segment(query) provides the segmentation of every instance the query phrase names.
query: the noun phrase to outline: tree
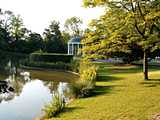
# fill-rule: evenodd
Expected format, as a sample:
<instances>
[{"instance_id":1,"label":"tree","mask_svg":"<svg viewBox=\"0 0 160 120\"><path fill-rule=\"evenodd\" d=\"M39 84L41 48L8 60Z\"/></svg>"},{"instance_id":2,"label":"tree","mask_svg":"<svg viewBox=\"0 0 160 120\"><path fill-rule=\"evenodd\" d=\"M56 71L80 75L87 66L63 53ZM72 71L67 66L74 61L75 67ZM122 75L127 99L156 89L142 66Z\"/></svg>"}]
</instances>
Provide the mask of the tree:
<instances>
[{"instance_id":1,"label":"tree","mask_svg":"<svg viewBox=\"0 0 160 120\"><path fill-rule=\"evenodd\" d=\"M19 16L12 15L10 19L9 29L9 33L10 32L12 37L13 37L15 41L22 40L24 36L26 28L25 30L23 26L23 21L21 17L18 15Z\"/></svg>"},{"instance_id":2,"label":"tree","mask_svg":"<svg viewBox=\"0 0 160 120\"><path fill-rule=\"evenodd\" d=\"M11 40L11 39L8 32L4 29L5 28L0 27L0 50L6 50L6 52L9 48L9 43Z\"/></svg>"},{"instance_id":3,"label":"tree","mask_svg":"<svg viewBox=\"0 0 160 120\"><path fill-rule=\"evenodd\" d=\"M80 36L82 31L80 27L81 27L82 23L83 23L81 19L77 17L72 17L70 18L65 21L65 25L64 26L66 30L67 31L73 36Z\"/></svg>"},{"instance_id":4,"label":"tree","mask_svg":"<svg viewBox=\"0 0 160 120\"><path fill-rule=\"evenodd\" d=\"M44 35L44 39L45 45L44 51L48 52L59 53L64 53L64 45L62 39L63 41L63 38L61 34L61 31L59 29L59 22L55 21L52 21L50 25L49 24L49 28L45 29Z\"/></svg>"},{"instance_id":5,"label":"tree","mask_svg":"<svg viewBox=\"0 0 160 120\"><path fill-rule=\"evenodd\" d=\"M68 32L62 31L63 42L65 50L66 53L68 49L68 42L71 38L71 36Z\"/></svg>"},{"instance_id":6,"label":"tree","mask_svg":"<svg viewBox=\"0 0 160 120\"><path fill-rule=\"evenodd\" d=\"M141 47L143 51L144 54L143 59L143 65L144 79L147 80L148 78L148 54L152 51L158 48L159 48L160 40L159 41L160 35L159 36L160 26L160 1L158 0L125 0L116 0L118 1L113 0L107 1L109 0L96 0L92 1L88 0L83 0L84 6L92 7L99 6L103 6L107 7L107 11L105 15L103 16L97 21L95 21L99 23L96 26L94 21L92 25L93 26L95 30L92 31L88 33L86 41L98 41L98 43L94 42L93 45L91 45L93 49L97 49L100 52L109 53L117 51L129 52L129 46L137 45ZM86 42L86 45L90 43Z\"/></svg>"},{"instance_id":7,"label":"tree","mask_svg":"<svg viewBox=\"0 0 160 120\"><path fill-rule=\"evenodd\" d=\"M31 53L35 51L42 50L43 48L43 40L40 34L36 33L30 33L28 37L26 38L27 44L27 51L25 52L30 53Z\"/></svg>"},{"instance_id":8,"label":"tree","mask_svg":"<svg viewBox=\"0 0 160 120\"><path fill-rule=\"evenodd\" d=\"M11 17L13 16L13 12L8 10L6 11L2 11L1 9L0 16L0 23L2 27L3 28L7 31L9 31L9 25L11 21Z\"/></svg>"},{"instance_id":9,"label":"tree","mask_svg":"<svg viewBox=\"0 0 160 120\"><path fill-rule=\"evenodd\" d=\"M3 12L0 8L0 49L3 50L7 50L5 51L9 50L9 43L11 42L11 38L7 29L8 17L9 16L13 13L9 11L5 11Z\"/></svg>"}]
</instances>

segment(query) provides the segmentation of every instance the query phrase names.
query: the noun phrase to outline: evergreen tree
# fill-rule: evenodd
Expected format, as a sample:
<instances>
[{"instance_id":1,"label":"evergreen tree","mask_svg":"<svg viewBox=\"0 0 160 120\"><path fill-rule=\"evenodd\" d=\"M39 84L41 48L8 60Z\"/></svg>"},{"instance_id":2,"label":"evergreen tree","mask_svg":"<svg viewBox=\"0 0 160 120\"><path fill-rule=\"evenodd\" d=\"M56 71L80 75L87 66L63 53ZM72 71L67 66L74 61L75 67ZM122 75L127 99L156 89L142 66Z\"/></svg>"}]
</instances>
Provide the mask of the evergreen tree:
<instances>
[{"instance_id":1,"label":"evergreen tree","mask_svg":"<svg viewBox=\"0 0 160 120\"><path fill-rule=\"evenodd\" d=\"M57 53L64 53L64 49L63 38L61 34L61 31L59 29L59 22L54 21L53 20L49 26L49 28L45 29L44 35L44 39L45 45L44 51L48 52Z\"/></svg>"}]
</instances>

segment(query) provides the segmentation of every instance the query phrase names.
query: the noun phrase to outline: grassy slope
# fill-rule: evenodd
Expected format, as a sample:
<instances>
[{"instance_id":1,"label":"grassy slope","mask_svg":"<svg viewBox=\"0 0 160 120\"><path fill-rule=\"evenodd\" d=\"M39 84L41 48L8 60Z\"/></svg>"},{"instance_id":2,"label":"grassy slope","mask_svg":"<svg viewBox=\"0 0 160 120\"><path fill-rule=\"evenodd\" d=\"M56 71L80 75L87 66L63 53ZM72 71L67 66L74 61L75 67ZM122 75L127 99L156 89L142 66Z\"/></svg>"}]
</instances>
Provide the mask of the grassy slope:
<instances>
[{"instance_id":1,"label":"grassy slope","mask_svg":"<svg viewBox=\"0 0 160 120\"><path fill-rule=\"evenodd\" d=\"M150 73L149 75L151 79L150 81L144 81L143 79L143 75L141 71L141 67L131 66L114 66L100 63L100 69L98 75L100 76L98 77L99 81L97 83L97 87L96 91L97 95L89 98L75 100L68 108L65 113L61 113L59 117L50 120L148 120L153 114L158 113L160 112L160 81L158 80L160 77L160 71L158 71L158 68L152 68L150 69Z\"/></svg>"}]
</instances>

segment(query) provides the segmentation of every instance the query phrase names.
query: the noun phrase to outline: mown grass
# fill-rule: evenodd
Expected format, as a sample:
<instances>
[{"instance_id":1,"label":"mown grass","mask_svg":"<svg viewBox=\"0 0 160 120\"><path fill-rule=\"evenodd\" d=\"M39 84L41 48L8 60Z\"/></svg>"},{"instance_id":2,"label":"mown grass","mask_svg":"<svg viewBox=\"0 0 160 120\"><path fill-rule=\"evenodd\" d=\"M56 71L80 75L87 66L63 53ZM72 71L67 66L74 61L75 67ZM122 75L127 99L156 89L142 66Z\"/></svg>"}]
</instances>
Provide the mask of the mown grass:
<instances>
[{"instance_id":1,"label":"mown grass","mask_svg":"<svg viewBox=\"0 0 160 120\"><path fill-rule=\"evenodd\" d=\"M150 67L150 71L149 74L150 80L146 81L143 80L143 75L141 66L121 65L114 65L103 63L95 63L100 66L100 68L98 74L98 80L96 84L96 86L95 95L92 97L80 99L78 99L72 102L65 111L66 112L61 113L57 118L49 119L52 120L150 120L151 116L155 114L160 113L160 71L158 67Z\"/></svg>"}]
</instances>

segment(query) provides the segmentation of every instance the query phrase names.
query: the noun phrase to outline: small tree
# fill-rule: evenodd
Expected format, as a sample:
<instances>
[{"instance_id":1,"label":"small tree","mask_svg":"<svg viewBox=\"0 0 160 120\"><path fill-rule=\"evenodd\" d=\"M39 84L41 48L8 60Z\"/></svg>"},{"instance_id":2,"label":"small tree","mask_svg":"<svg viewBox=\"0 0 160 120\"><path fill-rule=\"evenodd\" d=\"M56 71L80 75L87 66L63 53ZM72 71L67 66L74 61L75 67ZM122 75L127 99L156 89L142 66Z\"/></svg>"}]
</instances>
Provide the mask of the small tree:
<instances>
[{"instance_id":1,"label":"small tree","mask_svg":"<svg viewBox=\"0 0 160 120\"><path fill-rule=\"evenodd\" d=\"M65 21L65 25L64 26L66 30L67 31L73 36L80 36L82 32L81 28L80 28L82 24L83 23L81 19L77 17L72 17L70 18Z\"/></svg>"},{"instance_id":2,"label":"small tree","mask_svg":"<svg viewBox=\"0 0 160 120\"><path fill-rule=\"evenodd\" d=\"M11 35L15 40L16 41L20 40L24 37L25 31L24 27L23 26L23 21L21 17L20 16L19 14L18 16L12 15L10 18L9 31L11 34Z\"/></svg>"}]
</instances>

